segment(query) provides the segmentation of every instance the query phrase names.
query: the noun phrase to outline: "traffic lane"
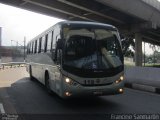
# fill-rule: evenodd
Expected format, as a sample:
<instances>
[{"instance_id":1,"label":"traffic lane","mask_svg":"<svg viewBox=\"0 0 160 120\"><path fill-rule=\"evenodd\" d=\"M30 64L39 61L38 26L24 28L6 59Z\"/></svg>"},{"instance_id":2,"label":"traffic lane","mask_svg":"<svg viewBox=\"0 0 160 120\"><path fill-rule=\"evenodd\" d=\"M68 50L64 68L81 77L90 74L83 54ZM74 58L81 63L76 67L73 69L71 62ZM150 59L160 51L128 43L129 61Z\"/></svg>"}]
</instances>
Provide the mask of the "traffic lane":
<instances>
[{"instance_id":1,"label":"traffic lane","mask_svg":"<svg viewBox=\"0 0 160 120\"><path fill-rule=\"evenodd\" d=\"M10 113L11 114L15 114L17 113L15 109L14 108L14 107L10 101L10 96L8 95L7 88L11 86L11 84L16 82L16 81L25 77L28 77L29 76L25 69L25 67L20 67L16 68L12 68L1 70L0 71L0 104L2 107L1 106L0 108L1 109L3 106L4 108L4 112ZM2 111L0 110L1 111L2 114Z\"/></svg>"},{"instance_id":2,"label":"traffic lane","mask_svg":"<svg viewBox=\"0 0 160 120\"><path fill-rule=\"evenodd\" d=\"M17 114L16 110L11 101L10 102L10 98L7 92L7 91L6 87L2 87L1 89L0 87L0 106L1 104L0 108L1 109L0 112L1 110L0 114L1 113L5 114L3 113ZM4 109L3 112L2 111L2 109Z\"/></svg>"},{"instance_id":3,"label":"traffic lane","mask_svg":"<svg viewBox=\"0 0 160 120\"><path fill-rule=\"evenodd\" d=\"M143 113L141 114L148 113L159 113L160 109L159 105L160 95L146 92L138 91L130 89L125 89L125 90L124 94L118 95L107 96L97 97L81 98L77 98L65 100L60 98L56 95L55 94L51 95L48 94L45 89L43 85L42 85L38 82L34 81L30 81L28 77L26 77L14 83L9 87L7 88L8 94L18 113L33 114L98 114L119 113Z\"/></svg>"},{"instance_id":4,"label":"traffic lane","mask_svg":"<svg viewBox=\"0 0 160 120\"><path fill-rule=\"evenodd\" d=\"M55 94L51 95L48 94L45 89L43 85L42 85L38 82L34 81L34 82L29 80L29 78L24 78L26 79L22 79L13 84L12 85L9 89L8 87L8 93L10 96L11 100L15 106L18 113L22 113L41 114L54 114L79 113L87 113L88 109L90 109L91 114L92 112L97 105L98 108L98 106L102 108L105 104L109 107L113 107L115 105L111 102L107 101L108 102L103 102L103 99L98 98L94 98L74 99L65 100L60 98L56 95Z\"/></svg>"},{"instance_id":5,"label":"traffic lane","mask_svg":"<svg viewBox=\"0 0 160 120\"><path fill-rule=\"evenodd\" d=\"M24 67L20 67L22 68L13 68L2 70L0 72L0 88L5 87L10 87L11 84L16 82L16 81L25 77L29 77L28 73L26 72L26 68Z\"/></svg>"}]
</instances>

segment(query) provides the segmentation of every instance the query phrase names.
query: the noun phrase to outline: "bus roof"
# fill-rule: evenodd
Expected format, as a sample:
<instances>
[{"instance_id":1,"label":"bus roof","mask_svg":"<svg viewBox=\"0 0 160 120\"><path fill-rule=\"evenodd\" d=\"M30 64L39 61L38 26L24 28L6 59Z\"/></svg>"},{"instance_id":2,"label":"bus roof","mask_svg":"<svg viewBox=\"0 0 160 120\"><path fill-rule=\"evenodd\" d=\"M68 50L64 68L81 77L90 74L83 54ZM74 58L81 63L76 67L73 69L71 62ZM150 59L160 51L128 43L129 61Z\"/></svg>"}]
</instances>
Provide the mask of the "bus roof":
<instances>
[{"instance_id":1,"label":"bus roof","mask_svg":"<svg viewBox=\"0 0 160 120\"><path fill-rule=\"evenodd\" d=\"M114 26L109 24L107 24L96 22L81 21L61 21L63 22L59 22L49 28L35 37L28 42L29 44L32 40L33 41L38 38L40 37L38 36L43 36L41 35L45 34L50 31L55 27L53 26L60 25L60 26L67 25L80 25L93 26L97 26L108 27L108 28L117 30L118 29Z\"/></svg>"},{"instance_id":2,"label":"bus roof","mask_svg":"<svg viewBox=\"0 0 160 120\"><path fill-rule=\"evenodd\" d=\"M74 24L85 25L92 25L95 26L93 25L102 26L109 27L115 29L116 29L116 27L112 25L108 24L101 23L97 22L93 22L83 21L63 21L56 24L62 25L66 24L70 25Z\"/></svg>"}]
</instances>

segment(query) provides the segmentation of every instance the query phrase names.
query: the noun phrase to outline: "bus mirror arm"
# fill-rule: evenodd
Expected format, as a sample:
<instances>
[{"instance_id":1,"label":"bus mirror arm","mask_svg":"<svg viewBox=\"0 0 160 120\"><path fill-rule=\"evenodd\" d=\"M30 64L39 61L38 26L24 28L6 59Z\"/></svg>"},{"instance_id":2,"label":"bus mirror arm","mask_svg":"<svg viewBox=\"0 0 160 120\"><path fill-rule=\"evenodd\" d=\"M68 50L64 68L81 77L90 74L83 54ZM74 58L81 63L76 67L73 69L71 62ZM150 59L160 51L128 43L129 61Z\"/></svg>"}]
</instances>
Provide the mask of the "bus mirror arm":
<instances>
[{"instance_id":1,"label":"bus mirror arm","mask_svg":"<svg viewBox=\"0 0 160 120\"><path fill-rule=\"evenodd\" d=\"M62 61L61 60L61 56L60 58L61 54L57 51L59 51L56 47L55 51L52 52L52 56L54 63L55 61L58 65L59 63L58 62Z\"/></svg>"},{"instance_id":2,"label":"bus mirror arm","mask_svg":"<svg viewBox=\"0 0 160 120\"><path fill-rule=\"evenodd\" d=\"M57 44L57 49L62 49L63 44L63 40L62 39L58 39Z\"/></svg>"},{"instance_id":3,"label":"bus mirror arm","mask_svg":"<svg viewBox=\"0 0 160 120\"><path fill-rule=\"evenodd\" d=\"M56 61L56 50L52 50L51 53L52 53L52 57L53 61Z\"/></svg>"}]
</instances>

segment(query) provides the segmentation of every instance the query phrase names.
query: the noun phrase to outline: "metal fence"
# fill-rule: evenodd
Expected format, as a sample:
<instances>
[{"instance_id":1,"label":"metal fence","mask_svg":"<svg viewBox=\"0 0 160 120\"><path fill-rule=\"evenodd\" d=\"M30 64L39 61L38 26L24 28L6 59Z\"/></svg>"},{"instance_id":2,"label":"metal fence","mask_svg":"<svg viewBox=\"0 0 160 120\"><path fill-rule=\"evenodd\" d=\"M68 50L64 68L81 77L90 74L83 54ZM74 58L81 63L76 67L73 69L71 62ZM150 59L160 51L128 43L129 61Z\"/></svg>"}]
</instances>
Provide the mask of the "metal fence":
<instances>
[{"instance_id":1,"label":"metal fence","mask_svg":"<svg viewBox=\"0 0 160 120\"><path fill-rule=\"evenodd\" d=\"M27 66L26 65L26 63L24 62L11 62L7 63L0 63L0 70L2 70L10 68L23 67Z\"/></svg>"}]
</instances>

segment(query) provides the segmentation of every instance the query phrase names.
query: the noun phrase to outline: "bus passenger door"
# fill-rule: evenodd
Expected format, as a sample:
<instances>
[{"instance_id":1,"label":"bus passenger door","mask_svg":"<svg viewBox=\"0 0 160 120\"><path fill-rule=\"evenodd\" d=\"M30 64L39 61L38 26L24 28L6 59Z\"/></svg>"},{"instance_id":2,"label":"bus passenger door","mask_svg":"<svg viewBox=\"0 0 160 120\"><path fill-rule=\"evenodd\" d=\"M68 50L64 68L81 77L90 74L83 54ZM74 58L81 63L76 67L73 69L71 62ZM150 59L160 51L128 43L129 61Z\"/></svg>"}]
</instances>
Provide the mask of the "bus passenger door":
<instances>
[{"instance_id":1,"label":"bus passenger door","mask_svg":"<svg viewBox=\"0 0 160 120\"><path fill-rule=\"evenodd\" d=\"M60 58L61 54L61 50L57 50L57 58L55 62L56 62L55 73L54 72L55 76L55 85L56 91L59 95L61 92L61 88L62 90L61 85L61 65L60 67L61 63L61 56Z\"/></svg>"}]
</instances>

